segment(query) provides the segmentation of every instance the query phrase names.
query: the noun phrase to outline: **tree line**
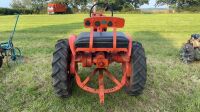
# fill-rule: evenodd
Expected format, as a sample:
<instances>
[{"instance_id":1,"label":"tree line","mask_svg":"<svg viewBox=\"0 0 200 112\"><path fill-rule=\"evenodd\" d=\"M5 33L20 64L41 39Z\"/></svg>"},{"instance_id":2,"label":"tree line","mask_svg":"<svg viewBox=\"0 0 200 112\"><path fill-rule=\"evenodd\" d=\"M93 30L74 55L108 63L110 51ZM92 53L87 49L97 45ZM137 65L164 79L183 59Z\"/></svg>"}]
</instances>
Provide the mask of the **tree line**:
<instances>
[{"instance_id":1,"label":"tree line","mask_svg":"<svg viewBox=\"0 0 200 112\"><path fill-rule=\"evenodd\" d=\"M196 11L200 12L200 0L157 0L157 3L155 4L160 5L167 5L171 8L176 9L178 11L187 11L196 12Z\"/></svg>"},{"instance_id":2,"label":"tree line","mask_svg":"<svg viewBox=\"0 0 200 112\"><path fill-rule=\"evenodd\" d=\"M68 6L68 11L73 12L71 13L82 12L87 12L89 9L88 5L90 5L94 3L95 2L103 2L108 3L112 5L114 11L119 11L125 12L137 10L141 5L148 4L150 0L12 0L11 4L10 5L13 11L15 9L21 12L34 13L46 13L47 9L47 4L50 3L55 3L66 4L64 5ZM176 9L186 9L184 10L191 9L196 9L191 11L193 11L197 10L200 11L200 0L156 0L156 4L157 6L162 5L167 5L171 8ZM1 9L0 11L1 13Z\"/></svg>"},{"instance_id":3,"label":"tree line","mask_svg":"<svg viewBox=\"0 0 200 112\"><path fill-rule=\"evenodd\" d=\"M122 11L122 10L126 11L130 11L138 8L142 5L144 4L148 4L148 0L12 0L12 3L10 4L13 9L28 9L33 10L34 13L39 13L44 10L46 10L47 4L50 3L58 3L65 4L74 12L83 12L88 10L88 4L93 4L95 2L106 2L110 4L112 4L113 9L116 11Z\"/></svg>"}]
</instances>

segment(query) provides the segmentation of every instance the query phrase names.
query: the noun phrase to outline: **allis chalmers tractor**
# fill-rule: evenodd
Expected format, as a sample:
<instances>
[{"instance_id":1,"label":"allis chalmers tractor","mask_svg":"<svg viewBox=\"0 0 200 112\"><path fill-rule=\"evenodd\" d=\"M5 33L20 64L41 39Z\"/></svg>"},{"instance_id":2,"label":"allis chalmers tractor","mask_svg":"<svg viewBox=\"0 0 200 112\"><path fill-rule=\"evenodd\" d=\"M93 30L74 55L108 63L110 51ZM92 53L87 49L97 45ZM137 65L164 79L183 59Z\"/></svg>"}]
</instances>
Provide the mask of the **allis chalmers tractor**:
<instances>
[{"instance_id":1,"label":"allis chalmers tractor","mask_svg":"<svg viewBox=\"0 0 200 112\"><path fill-rule=\"evenodd\" d=\"M93 5L90 11L90 17L83 20L85 28L89 28L91 32L85 32L81 33L77 36L72 34L69 39L65 39L59 40L55 46L55 51L53 54L52 70L53 86L58 96L65 98L71 96L72 92L72 84L75 78L77 85L84 90L91 93L98 94L100 99L100 104L104 104L104 95L110 93L116 92L125 86L125 89L128 95L136 96L141 94L144 88L146 81L147 73L147 69L145 53L144 49L141 43L132 40L132 38L129 34L125 35L124 33L117 31L117 28L124 28L125 21L123 18L113 17L113 12L112 7L107 4L99 3ZM109 65L114 62L121 64L121 68L123 72L121 76L122 76L120 81L116 76L120 74L113 75L108 69ZM89 75L85 78L81 77L78 72L78 65L82 65L83 69L85 67L95 67L94 71ZM93 11L93 7L100 6L105 7L106 10L110 10L112 12L112 16L108 17L101 12ZM94 88L88 85L88 83L94 76L98 77L98 88ZM114 87L106 88L104 81L105 77L113 81ZM107 32L108 27L112 29L112 32Z\"/></svg>"},{"instance_id":2,"label":"allis chalmers tractor","mask_svg":"<svg viewBox=\"0 0 200 112\"><path fill-rule=\"evenodd\" d=\"M186 63L188 63L192 62L196 60L200 60L200 34L192 34L191 37L186 44L185 43L180 52L181 60Z\"/></svg>"}]
</instances>

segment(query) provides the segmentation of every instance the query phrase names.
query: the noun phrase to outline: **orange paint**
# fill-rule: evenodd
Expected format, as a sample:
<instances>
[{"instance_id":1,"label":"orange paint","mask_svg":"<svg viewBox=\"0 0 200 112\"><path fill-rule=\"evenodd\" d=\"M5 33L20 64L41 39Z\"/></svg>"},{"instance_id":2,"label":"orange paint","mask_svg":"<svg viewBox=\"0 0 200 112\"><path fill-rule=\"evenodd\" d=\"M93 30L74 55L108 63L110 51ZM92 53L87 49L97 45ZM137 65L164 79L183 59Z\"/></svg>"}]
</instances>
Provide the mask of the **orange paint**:
<instances>
[{"instance_id":1,"label":"orange paint","mask_svg":"<svg viewBox=\"0 0 200 112\"><path fill-rule=\"evenodd\" d=\"M87 48L76 48L74 44L76 40L76 36L74 35L70 36L69 43L72 54L70 72L75 75L76 82L79 87L86 91L91 93L98 94L100 99L100 103L103 104L104 102L104 95L106 94L115 92L119 90L126 84L127 84L127 78L130 77L131 71L132 71L131 66L130 58L132 50L132 41L131 36L127 35L127 37L129 40L129 44L128 48L117 48L117 28L123 28L126 21L122 18L112 17L106 17L102 15L98 14L92 14L94 15L90 18L85 18L84 23L86 28L90 28L90 34L89 47ZM93 45L93 40L94 33L95 31L99 32L103 32L103 30L108 28L112 28L113 30L113 48L94 48ZM79 75L76 67L74 66L81 62L83 67L90 67L94 64L96 66L95 70L82 81ZM114 62L121 63L123 72L121 80L119 80L112 74L107 69L111 63L113 63ZM94 88L90 87L87 85L88 83L94 75L98 75L98 80L99 88ZM116 84L114 87L110 88L105 88L104 83L104 78L105 76L109 78L111 80ZM99 21L101 23L100 26L97 22L96 24L94 23ZM112 22L112 25L107 23ZM107 55L107 54L111 54L112 55Z\"/></svg>"},{"instance_id":2,"label":"orange paint","mask_svg":"<svg viewBox=\"0 0 200 112\"><path fill-rule=\"evenodd\" d=\"M67 9L67 6L64 4L48 4L48 13L54 13L52 14L59 13L66 13Z\"/></svg>"}]
</instances>

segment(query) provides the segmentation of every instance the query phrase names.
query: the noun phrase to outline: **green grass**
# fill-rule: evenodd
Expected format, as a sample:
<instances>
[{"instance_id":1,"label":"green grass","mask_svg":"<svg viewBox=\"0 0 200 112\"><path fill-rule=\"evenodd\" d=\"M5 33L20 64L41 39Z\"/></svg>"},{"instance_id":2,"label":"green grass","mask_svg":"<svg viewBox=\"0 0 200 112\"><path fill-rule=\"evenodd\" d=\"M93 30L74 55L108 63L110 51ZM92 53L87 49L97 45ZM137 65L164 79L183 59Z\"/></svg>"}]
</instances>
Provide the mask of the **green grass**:
<instances>
[{"instance_id":1,"label":"green grass","mask_svg":"<svg viewBox=\"0 0 200 112\"><path fill-rule=\"evenodd\" d=\"M24 63L11 65L13 67L8 68L5 63L2 69L0 69L0 111L11 111L15 112L20 111L50 111L54 112L58 111L79 112L101 111L110 112L141 112L146 111L159 112L172 112L176 111L181 112L198 112L200 109L200 63L196 62L188 65L183 63L179 60L179 50L183 43L187 41L191 33L200 33L200 14L148 14L144 15L134 14L120 14L115 16L124 17L126 21L125 28L120 30L124 32L128 32L133 36L133 40L141 41L146 51L148 66L148 78L144 94L138 97L133 97L129 96L122 90L113 94L109 94L105 96L105 105L100 107L99 102L98 95L87 93L82 90L75 85L72 98L63 100L58 98L54 93L51 83L51 66L52 54L54 50L54 46L57 40L62 38L66 38L71 34L77 34L90 29L84 29L83 24L83 19L89 15L84 15L78 14L76 15L29 15L21 16L14 39L15 46L20 47L25 58ZM0 41L6 40L9 35L15 18L12 16L0 16ZM120 75L121 72L117 72L118 66L112 66L112 71L115 71L115 74ZM86 75L88 70L84 70L79 72Z\"/></svg>"}]
</instances>

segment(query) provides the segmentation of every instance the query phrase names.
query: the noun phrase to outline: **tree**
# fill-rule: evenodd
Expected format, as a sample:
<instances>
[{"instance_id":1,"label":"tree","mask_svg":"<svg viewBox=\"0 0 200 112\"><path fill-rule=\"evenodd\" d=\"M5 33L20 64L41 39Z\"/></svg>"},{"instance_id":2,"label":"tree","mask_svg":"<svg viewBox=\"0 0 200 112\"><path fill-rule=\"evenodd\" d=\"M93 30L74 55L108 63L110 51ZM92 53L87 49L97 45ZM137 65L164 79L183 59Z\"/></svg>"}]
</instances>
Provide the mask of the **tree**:
<instances>
[{"instance_id":1,"label":"tree","mask_svg":"<svg viewBox=\"0 0 200 112\"><path fill-rule=\"evenodd\" d=\"M39 13L41 10L46 9L47 3L48 0L12 0L11 4L10 5L12 8L17 9L30 9L34 11L35 13Z\"/></svg>"},{"instance_id":2,"label":"tree","mask_svg":"<svg viewBox=\"0 0 200 112\"><path fill-rule=\"evenodd\" d=\"M30 0L12 0L11 4L10 5L11 7L15 9L26 8L27 2L28 1Z\"/></svg>"},{"instance_id":3,"label":"tree","mask_svg":"<svg viewBox=\"0 0 200 112\"><path fill-rule=\"evenodd\" d=\"M69 5L67 4L71 3L71 0L51 0L52 3L57 3Z\"/></svg>"},{"instance_id":4,"label":"tree","mask_svg":"<svg viewBox=\"0 0 200 112\"><path fill-rule=\"evenodd\" d=\"M56 3L65 4L75 12L80 10L81 11L85 11L89 9L88 6L89 5L93 4L95 2L102 2L111 4L113 8L113 10L118 11L124 10L125 9L129 9L125 11L128 11L139 8L140 6L144 4L148 4L148 1L150 0L12 0L11 7L14 8L24 8L33 10L36 13L38 13L43 10L46 9L48 1L49 2ZM161 0L159 1L163 1L165 0Z\"/></svg>"},{"instance_id":5,"label":"tree","mask_svg":"<svg viewBox=\"0 0 200 112\"><path fill-rule=\"evenodd\" d=\"M97 0L100 2L107 2L111 4L112 4L114 10L120 11L124 8L131 8L132 10L132 8L136 9L140 7L141 5L148 4L149 0Z\"/></svg>"},{"instance_id":6,"label":"tree","mask_svg":"<svg viewBox=\"0 0 200 112\"><path fill-rule=\"evenodd\" d=\"M127 0L127 2L131 4L136 10L138 8L142 5L150 3L149 2L149 0Z\"/></svg>"},{"instance_id":7,"label":"tree","mask_svg":"<svg viewBox=\"0 0 200 112\"><path fill-rule=\"evenodd\" d=\"M166 4L171 6L175 6L177 8L191 7L200 6L200 0L157 0L157 4L160 5L165 5Z\"/></svg>"},{"instance_id":8,"label":"tree","mask_svg":"<svg viewBox=\"0 0 200 112\"><path fill-rule=\"evenodd\" d=\"M49 0L31 0L31 6L34 12L36 13L40 13L40 11L47 8L47 1Z\"/></svg>"}]
</instances>

